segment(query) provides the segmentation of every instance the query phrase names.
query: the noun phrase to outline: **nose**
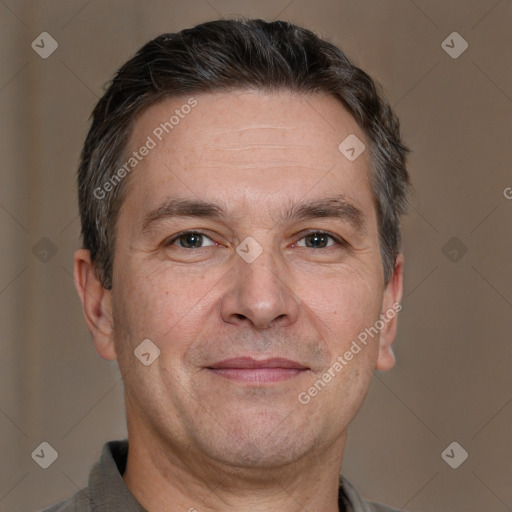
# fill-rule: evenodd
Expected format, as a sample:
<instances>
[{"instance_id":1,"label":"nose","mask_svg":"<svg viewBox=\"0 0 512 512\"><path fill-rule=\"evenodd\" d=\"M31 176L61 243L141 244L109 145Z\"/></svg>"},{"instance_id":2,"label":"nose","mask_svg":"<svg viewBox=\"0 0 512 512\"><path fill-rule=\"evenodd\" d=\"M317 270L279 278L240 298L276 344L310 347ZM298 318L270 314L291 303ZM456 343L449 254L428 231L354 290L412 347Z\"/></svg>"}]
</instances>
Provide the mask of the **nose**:
<instances>
[{"instance_id":1,"label":"nose","mask_svg":"<svg viewBox=\"0 0 512 512\"><path fill-rule=\"evenodd\" d=\"M276 264L276 257L271 254L270 250L264 250L256 260L250 263L237 256L235 264L228 277L232 282L222 301L221 310L222 319L227 323L243 326L245 324L249 324L256 329L267 329L274 326L285 327L294 323L298 319L300 301L291 288L290 275L284 264Z\"/></svg>"}]
</instances>

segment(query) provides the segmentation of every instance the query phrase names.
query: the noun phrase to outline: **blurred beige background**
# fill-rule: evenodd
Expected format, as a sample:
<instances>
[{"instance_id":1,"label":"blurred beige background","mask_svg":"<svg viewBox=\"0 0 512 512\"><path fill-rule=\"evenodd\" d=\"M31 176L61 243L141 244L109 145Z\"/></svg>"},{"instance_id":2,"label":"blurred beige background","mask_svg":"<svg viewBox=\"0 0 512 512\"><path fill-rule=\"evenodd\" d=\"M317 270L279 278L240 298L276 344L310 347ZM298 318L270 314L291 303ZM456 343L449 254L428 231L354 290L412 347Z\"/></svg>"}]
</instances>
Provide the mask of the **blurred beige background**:
<instances>
[{"instance_id":1,"label":"blurred beige background","mask_svg":"<svg viewBox=\"0 0 512 512\"><path fill-rule=\"evenodd\" d=\"M117 366L100 358L93 349L72 280L72 254L79 245L75 176L78 156L87 131L89 113L116 69L150 38L220 17L246 16L289 20L306 26L339 45L358 64L380 82L402 121L405 142L411 147L410 171L417 192L404 226L406 267L403 306L395 348L397 366L388 373L376 372L367 400L351 428L343 472L365 496L410 511L512 511L512 350L510 320L512 316L512 65L512 2L508 0L314 0L192 0L188 1L86 0L31 2L24 0L0 0L0 230L0 462L0 510L8 512L34 511L68 496L87 483L88 472L105 441L126 437L122 384ZM44 441L58 451L58 459L46 470L38 466L30 454ZM454 440L470 455L457 469L452 469L441 455ZM44 31L59 43L55 52L44 60L30 45ZM461 448L455 447L452 460L460 460Z\"/></svg>"}]
</instances>

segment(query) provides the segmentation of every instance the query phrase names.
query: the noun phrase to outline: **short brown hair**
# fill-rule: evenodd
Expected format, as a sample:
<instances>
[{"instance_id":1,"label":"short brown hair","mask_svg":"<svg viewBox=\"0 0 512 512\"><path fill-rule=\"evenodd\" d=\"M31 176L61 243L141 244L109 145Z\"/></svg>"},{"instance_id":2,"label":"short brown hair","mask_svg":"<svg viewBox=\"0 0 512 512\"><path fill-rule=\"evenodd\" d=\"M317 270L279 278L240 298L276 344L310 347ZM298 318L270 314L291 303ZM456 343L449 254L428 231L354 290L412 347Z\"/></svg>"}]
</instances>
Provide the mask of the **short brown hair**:
<instances>
[{"instance_id":1,"label":"short brown hair","mask_svg":"<svg viewBox=\"0 0 512 512\"><path fill-rule=\"evenodd\" d=\"M255 89L266 91L285 89L300 93L327 93L338 99L355 119L370 141L371 169L370 179L377 212L380 250L386 285L392 275L397 255L401 250L400 216L406 211L408 203L409 176L406 167L406 156L409 149L402 144L398 119L383 96L377 92L375 83L364 71L352 64L340 49L306 29L283 21L268 22L258 19L213 20L180 32L160 35L146 44L120 68L93 110L91 126L82 151L78 174L79 207L81 218L83 247L89 250L99 278L104 288L111 289L117 216L126 193L127 178L123 180L107 194L98 198L98 192L106 181L111 180L123 161L134 124L142 112L163 98L209 92Z\"/></svg>"}]
</instances>

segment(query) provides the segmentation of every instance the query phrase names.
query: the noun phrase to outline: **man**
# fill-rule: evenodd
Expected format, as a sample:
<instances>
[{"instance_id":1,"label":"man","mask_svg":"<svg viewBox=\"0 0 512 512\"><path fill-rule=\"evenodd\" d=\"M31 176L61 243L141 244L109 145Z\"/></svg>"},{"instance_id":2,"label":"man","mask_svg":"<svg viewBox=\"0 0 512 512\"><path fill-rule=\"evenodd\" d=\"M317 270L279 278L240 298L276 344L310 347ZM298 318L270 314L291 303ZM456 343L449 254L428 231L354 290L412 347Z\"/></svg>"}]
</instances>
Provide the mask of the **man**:
<instances>
[{"instance_id":1,"label":"man","mask_svg":"<svg viewBox=\"0 0 512 512\"><path fill-rule=\"evenodd\" d=\"M107 360L117 360L124 380L128 440L106 443L99 462L91 471L88 487L47 511L243 511L391 511L386 506L366 502L340 473L348 427L366 396L374 369L387 370L395 364L392 349L402 293L403 262L399 218L406 210L409 181L405 163L407 148L401 143L398 120L376 91L373 81L337 48L306 30L284 22L219 20L152 40L120 69L94 110L92 123L82 154L78 180L83 247L75 253L75 282L97 353Z\"/></svg>"}]
</instances>

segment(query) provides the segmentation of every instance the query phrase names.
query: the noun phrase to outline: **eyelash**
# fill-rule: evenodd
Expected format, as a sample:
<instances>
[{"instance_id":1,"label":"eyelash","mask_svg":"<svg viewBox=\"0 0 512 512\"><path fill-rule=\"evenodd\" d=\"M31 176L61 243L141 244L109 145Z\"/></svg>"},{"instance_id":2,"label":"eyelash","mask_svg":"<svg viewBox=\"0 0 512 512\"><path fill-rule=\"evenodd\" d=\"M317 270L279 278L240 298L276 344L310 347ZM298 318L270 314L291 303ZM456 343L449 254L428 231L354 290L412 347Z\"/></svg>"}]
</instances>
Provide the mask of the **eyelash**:
<instances>
[{"instance_id":1,"label":"eyelash","mask_svg":"<svg viewBox=\"0 0 512 512\"><path fill-rule=\"evenodd\" d=\"M330 232L319 230L309 230L302 234L303 236L299 240L299 241L313 234L326 235L339 245L339 246L346 247L349 245L345 240L330 233ZM204 236L210 240L215 243L207 234L201 231L193 230L189 230L177 234L172 237L164 242L164 246L171 246L174 242L187 235L191 234L195 234ZM190 250L192 248L178 247L182 249ZM328 249L333 246L319 248L322 249ZM206 248L204 247L199 247L197 249Z\"/></svg>"}]
</instances>

